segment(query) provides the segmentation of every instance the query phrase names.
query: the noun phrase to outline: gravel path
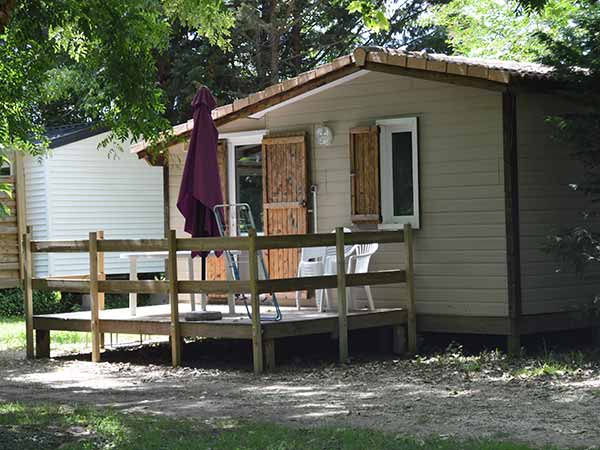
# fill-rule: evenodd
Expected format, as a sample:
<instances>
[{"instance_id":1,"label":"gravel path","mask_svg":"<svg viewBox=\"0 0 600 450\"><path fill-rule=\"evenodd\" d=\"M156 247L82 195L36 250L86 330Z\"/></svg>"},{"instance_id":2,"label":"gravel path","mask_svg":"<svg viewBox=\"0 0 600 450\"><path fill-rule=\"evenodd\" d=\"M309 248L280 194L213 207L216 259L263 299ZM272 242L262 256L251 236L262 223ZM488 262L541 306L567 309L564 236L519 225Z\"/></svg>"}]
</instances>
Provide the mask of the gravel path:
<instances>
[{"instance_id":1,"label":"gravel path","mask_svg":"<svg viewBox=\"0 0 600 450\"><path fill-rule=\"evenodd\" d=\"M23 360L20 354L0 354L0 401L38 402L43 401L109 406L132 412L137 411L210 420L221 418L243 418L274 421L305 426L322 425L368 427L394 433L421 436L488 437L502 440L521 441L536 445L551 444L563 447L600 448L600 368L592 366L556 376L527 378L514 375L515 371L491 357L474 361L467 358L419 358L411 360L355 361L350 366L285 367L272 374L254 378L250 372L231 369L169 368L165 366L117 362L91 363L70 358L32 361Z\"/></svg>"}]
</instances>

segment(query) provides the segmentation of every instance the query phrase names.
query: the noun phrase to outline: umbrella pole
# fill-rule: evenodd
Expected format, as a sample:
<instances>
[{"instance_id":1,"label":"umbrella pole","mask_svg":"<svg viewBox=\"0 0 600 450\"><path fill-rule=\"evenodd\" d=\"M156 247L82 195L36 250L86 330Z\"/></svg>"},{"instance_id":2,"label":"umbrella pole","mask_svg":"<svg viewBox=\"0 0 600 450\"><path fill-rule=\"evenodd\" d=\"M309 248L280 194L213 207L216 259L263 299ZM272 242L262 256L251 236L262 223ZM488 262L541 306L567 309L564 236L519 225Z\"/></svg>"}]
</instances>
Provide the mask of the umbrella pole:
<instances>
[{"instance_id":1,"label":"umbrella pole","mask_svg":"<svg viewBox=\"0 0 600 450\"><path fill-rule=\"evenodd\" d=\"M201 280L204 281L206 280L206 255L201 255ZM201 306L201 310L206 312L207 308L207 296L205 292L202 292L200 298Z\"/></svg>"}]
</instances>

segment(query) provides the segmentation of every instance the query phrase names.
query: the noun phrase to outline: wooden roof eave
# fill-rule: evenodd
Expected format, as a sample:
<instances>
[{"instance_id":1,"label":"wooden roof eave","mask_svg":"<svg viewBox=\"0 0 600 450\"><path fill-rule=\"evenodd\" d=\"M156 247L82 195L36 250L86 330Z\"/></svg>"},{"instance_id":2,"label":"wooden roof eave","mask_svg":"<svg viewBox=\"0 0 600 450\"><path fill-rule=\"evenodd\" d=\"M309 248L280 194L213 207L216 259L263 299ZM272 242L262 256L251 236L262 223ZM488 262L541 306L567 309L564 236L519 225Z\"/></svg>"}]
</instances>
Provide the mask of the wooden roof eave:
<instances>
[{"instance_id":1,"label":"wooden roof eave","mask_svg":"<svg viewBox=\"0 0 600 450\"><path fill-rule=\"evenodd\" d=\"M214 122L217 128L234 121L242 118L246 118L258 112L293 98L347 76L362 69L354 64L349 64L338 69L327 73L323 76L314 78L289 89L269 96L267 95L255 102L247 102L246 105L236 109L232 107L231 111L224 114L214 119ZM167 164L167 160L162 153L159 157L152 158L151 153L146 148L137 152L138 158L146 160L150 165L159 166ZM191 133L191 126L186 131L172 138L164 143L164 148L168 148L179 143Z\"/></svg>"}]
</instances>

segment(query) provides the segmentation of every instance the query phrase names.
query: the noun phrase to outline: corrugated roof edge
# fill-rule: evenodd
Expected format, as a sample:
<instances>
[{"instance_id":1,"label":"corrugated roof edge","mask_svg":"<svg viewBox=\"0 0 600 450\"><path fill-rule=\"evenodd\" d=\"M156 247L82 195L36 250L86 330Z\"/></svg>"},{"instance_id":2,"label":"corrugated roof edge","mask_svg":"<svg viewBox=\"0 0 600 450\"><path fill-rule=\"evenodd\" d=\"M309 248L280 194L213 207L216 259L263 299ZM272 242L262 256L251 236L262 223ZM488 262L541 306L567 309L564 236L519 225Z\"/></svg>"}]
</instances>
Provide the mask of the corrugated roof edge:
<instances>
[{"instance_id":1,"label":"corrugated roof edge","mask_svg":"<svg viewBox=\"0 0 600 450\"><path fill-rule=\"evenodd\" d=\"M294 91L300 93L307 91L299 89L311 83L317 86L320 79L331 78L333 74L356 67L356 69L367 68L371 65L391 66L426 73L446 74L450 76L477 79L500 85L509 85L515 79L543 80L552 78L553 68L542 64L456 56L440 54L430 54L426 52L409 52L397 49L378 47L357 47L351 55L347 55L292 78L268 87L263 90L213 110L212 116L217 124L227 123L227 117L233 120L244 117L244 111L248 111L247 116L260 110L260 104L265 104L263 109L277 103L277 96L282 102L291 97ZM193 118L186 122L172 127L172 139L191 132L193 125ZM146 150L151 144L145 140L131 146L131 151L142 157L148 156Z\"/></svg>"}]
</instances>

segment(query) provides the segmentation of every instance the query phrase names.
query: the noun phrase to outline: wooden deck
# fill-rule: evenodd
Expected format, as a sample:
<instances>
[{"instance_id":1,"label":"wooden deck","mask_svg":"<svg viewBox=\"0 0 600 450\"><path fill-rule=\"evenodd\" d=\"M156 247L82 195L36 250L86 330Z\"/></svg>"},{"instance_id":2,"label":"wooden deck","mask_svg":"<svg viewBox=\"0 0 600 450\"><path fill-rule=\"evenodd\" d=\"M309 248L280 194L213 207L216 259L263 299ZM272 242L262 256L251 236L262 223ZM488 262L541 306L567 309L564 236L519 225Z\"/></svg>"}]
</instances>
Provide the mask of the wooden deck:
<instances>
[{"instance_id":1,"label":"wooden deck","mask_svg":"<svg viewBox=\"0 0 600 450\"><path fill-rule=\"evenodd\" d=\"M274 367L274 340L287 337L320 334L338 335L338 312L319 312L313 308L304 308L300 311L290 307L282 307L283 318L279 322L263 320L274 312L272 307L261 306L261 322L263 342L268 367ZM128 308L113 309L100 311L100 333L116 333L158 335L169 335L171 331L170 312L170 305L138 307L136 316L131 316ZM237 305L235 314L227 314L227 305L210 305L208 311L222 311L223 319L214 321L185 321L185 315L190 309L189 303L179 303L181 337L198 337L252 340L252 322L246 314L244 306ZM49 354L49 344L52 330L61 330L87 332L91 332L91 311L83 311L69 313L40 315L34 315L33 325L36 332L37 356L46 358ZM392 327L397 330L394 334L394 349L398 352L403 352L405 344L405 326L407 322L407 311L401 308L392 309L362 310L348 312L348 329L353 330L382 327Z\"/></svg>"}]
</instances>

